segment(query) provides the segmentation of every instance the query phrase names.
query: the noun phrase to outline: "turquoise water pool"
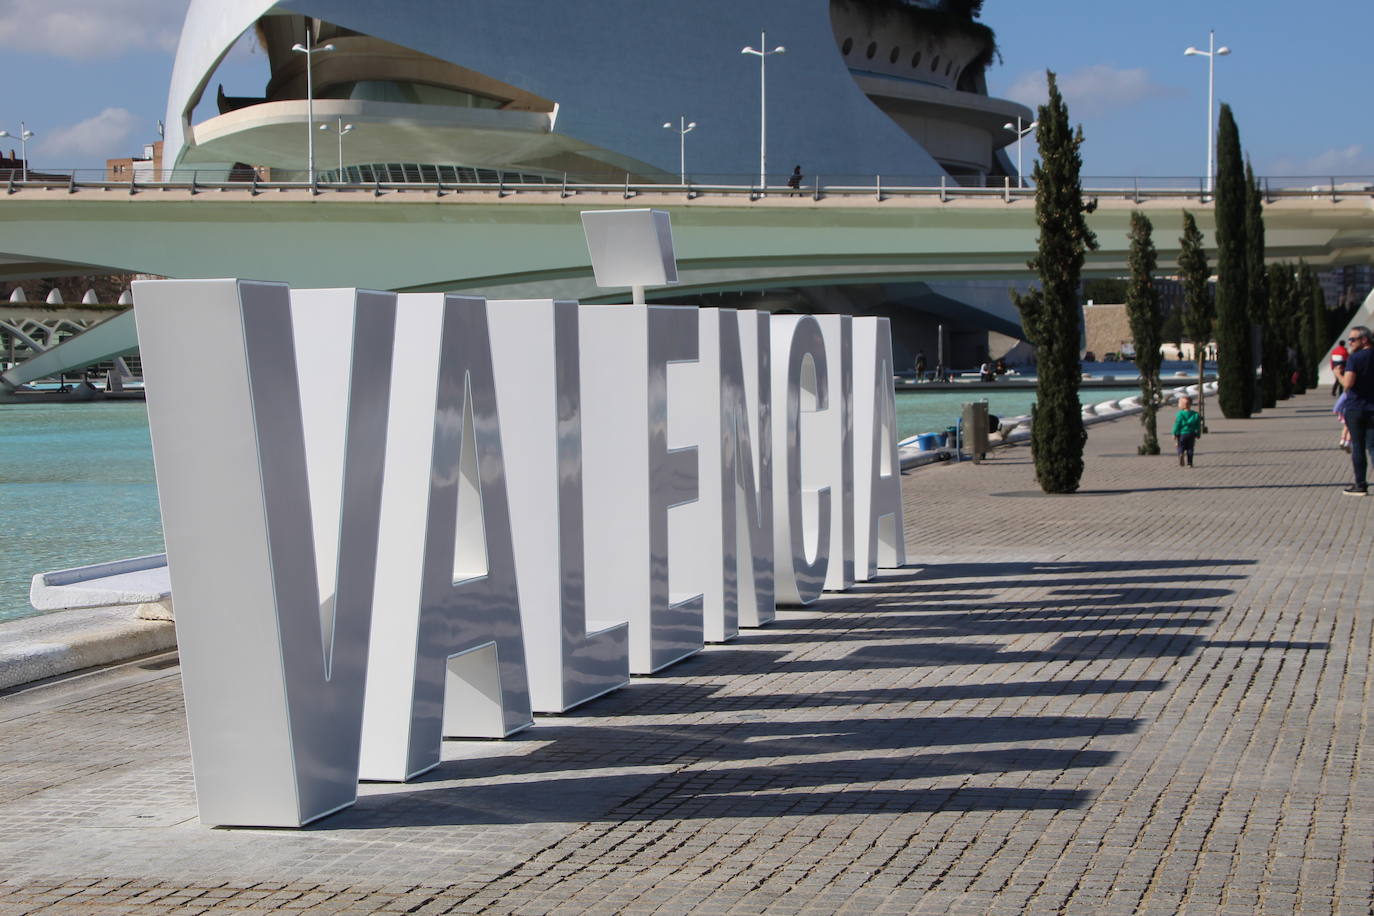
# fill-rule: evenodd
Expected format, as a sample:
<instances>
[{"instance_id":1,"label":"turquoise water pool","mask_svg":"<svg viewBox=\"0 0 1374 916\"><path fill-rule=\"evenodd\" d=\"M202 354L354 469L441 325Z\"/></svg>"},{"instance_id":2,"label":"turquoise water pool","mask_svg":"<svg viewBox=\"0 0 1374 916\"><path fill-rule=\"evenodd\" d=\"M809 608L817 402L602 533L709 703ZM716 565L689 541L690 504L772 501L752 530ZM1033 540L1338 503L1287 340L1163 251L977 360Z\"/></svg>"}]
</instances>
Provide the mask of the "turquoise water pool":
<instances>
[{"instance_id":1,"label":"turquoise water pool","mask_svg":"<svg viewBox=\"0 0 1374 916\"><path fill-rule=\"evenodd\" d=\"M95 404L0 405L0 566L0 620L34 614L28 603L29 582L37 572L163 551L163 546L145 407L140 403L104 403Z\"/></svg>"},{"instance_id":2,"label":"turquoise water pool","mask_svg":"<svg viewBox=\"0 0 1374 916\"><path fill-rule=\"evenodd\" d=\"M898 391L896 399L897 421L900 439L925 432L941 432L957 423L964 403L986 399L989 403L989 412L1000 417L1010 417L1029 413L1034 399L1034 390L1018 390L996 391L994 386L980 386L967 391ZM1080 391L1080 399L1084 405L1128 397L1140 393L1137 386L1116 388L1100 388Z\"/></svg>"},{"instance_id":3,"label":"turquoise water pool","mask_svg":"<svg viewBox=\"0 0 1374 916\"><path fill-rule=\"evenodd\" d=\"M146 412L143 403L103 403L94 404L0 405L0 552L0 620L35 614L28 602L29 584L34 573L163 551ZM1028 412L1035 395L1032 390L999 391L980 388L972 391L899 392L896 402L900 438L954 425L965 401L986 398L992 413L1007 417ZM1083 391L1086 404L1129 396L1136 388Z\"/></svg>"}]
</instances>

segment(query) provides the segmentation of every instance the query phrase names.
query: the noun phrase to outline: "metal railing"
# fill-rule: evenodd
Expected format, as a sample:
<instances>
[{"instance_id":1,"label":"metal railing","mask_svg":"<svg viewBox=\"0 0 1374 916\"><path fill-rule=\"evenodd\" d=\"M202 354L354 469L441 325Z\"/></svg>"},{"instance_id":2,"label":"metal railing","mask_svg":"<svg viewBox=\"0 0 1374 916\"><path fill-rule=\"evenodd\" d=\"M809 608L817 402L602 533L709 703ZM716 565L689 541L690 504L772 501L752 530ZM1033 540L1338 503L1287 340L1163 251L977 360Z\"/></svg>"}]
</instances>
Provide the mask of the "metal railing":
<instances>
[{"instance_id":1,"label":"metal railing","mask_svg":"<svg viewBox=\"0 0 1374 916\"><path fill-rule=\"evenodd\" d=\"M486 171L477 180L439 181L333 181L266 178L252 170L174 169L153 180L130 176L113 177L105 170L31 170L25 180L18 170L0 169L0 182L9 197L27 190L78 192L121 192L131 195L148 192L245 192L255 195L304 190L312 194L357 194L375 197L413 192L435 195L495 194L499 199L519 195L558 195L560 199L583 195L618 196L626 200L643 195L681 196L688 200L709 197L746 198L751 201L805 198L815 202L831 198L881 200L936 197L943 202L959 199L1000 199L1008 203L1033 201L1036 191L1028 180L1024 187L1008 176L969 185L946 176L894 175L807 175L798 186L785 180L764 186L742 174L690 176L687 182L636 179L628 174L613 181L576 181L566 178ZM1126 199L1135 202L1164 199L1210 201L1203 179L1190 177L1110 177L1082 178L1084 196L1102 199ZM1374 197L1374 176L1271 176L1260 179L1267 203L1283 198L1342 199Z\"/></svg>"}]
</instances>

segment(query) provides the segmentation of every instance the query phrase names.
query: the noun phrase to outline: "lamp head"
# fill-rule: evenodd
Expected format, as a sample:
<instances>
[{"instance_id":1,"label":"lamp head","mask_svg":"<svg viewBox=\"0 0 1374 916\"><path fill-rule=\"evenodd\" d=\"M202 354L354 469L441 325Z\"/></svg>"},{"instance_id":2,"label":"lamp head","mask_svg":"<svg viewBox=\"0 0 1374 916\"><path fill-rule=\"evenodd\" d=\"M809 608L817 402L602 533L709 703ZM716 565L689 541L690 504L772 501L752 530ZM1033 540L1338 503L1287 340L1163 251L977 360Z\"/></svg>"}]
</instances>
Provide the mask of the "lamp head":
<instances>
[{"instance_id":1,"label":"lamp head","mask_svg":"<svg viewBox=\"0 0 1374 916\"><path fill-rule=\"evenodd\" d=\"M346 124L342 127L340 132L345 134L352 131L354 129L354 125L350 124Z\"/></svg>"},{"instance_id":2,"label":"lamp head","mask_svg":"<svg viewBox=\"0 0 1374 916\"><path fill-rule=\"evenodd\" d=\"M1220 56L1225 56L1230 54L1231 50L1226 46L1217 49L1215 53Z\"/></svg>"},{"instance_id":3,"label":"lamp head","mask_svg":"<svg viewBox=\"0 0 1374 916\"><path fill-rule=\"evenodd\" d=\"M294 52L309 53L309 49L300 43L297 43L292 46L291 50Z\"/></svg>"},{"instance_id":4,"label":"lamp head","mask_svg":"<svg viewBox=\"0 0 1374 916\"><path fill-rule=\"evenodd\" d=\"M1195 47L1191 46L1184 51L1185 56L1191 56L1200 55L1204 53Z\"/></svg>"},{"instance_id":5,"label":"lamp head","mask_svg":"<svg viewBox=\"0 0 1374 916\"><path fill-rule=\"evenodd\" d=\"M740 54L757 55L761 53L750 46L747 46L742 49L741 50Z\"/></svg>"},{"instance_id":6,"label":"lamp head","mask_svg":"<svg viewBox=\"0 0 1374 916\"><path fill-rule=\"evenodd\" d=\"M331 43L325 45L321 47L316 48L315 50L323 52L328 52L336 50L336 46Z\"/></svg>"},{"instance_id":7,"label":"lamp head","mask_svg":"<svg viewBox=\"0 0 1374 916\"><path fill-rule=\"evenodd\" d=\"M674 126L670 122L666 122L661 126L665 129L670 129Z\"/></svg>"},{"instance_id":8,"label":"lamp head","mask_svg":"<svg viewBox=\"0 0 1374 916\"><path fill-rule=\"evenodd\" d=\"M771 53L778 54L782 54L786 52L786 48L780 45L773 49Z\"/></svg>"},{"instance_id":9,"label":"lamp head","mask_svg":"<svg viewBox=\"0 0 1374 916\"><path fill-rule=\"evenodd\" d=\"M1032 130L1038 127L1039 122L1036 120L1031 122L1031 123L1024 128L1028 131Z\"/></svg>"},{"instance_id":10,"label":"lamp head","mask_svg":"<svg viewBox=\"0 0 1374 916\"><path fill-rule=\"evenodd\" d=\"M697 122L689 122L686 127L686 131L691 131L697 127Z\"/></svg>"},{"instance_id":11,"label":"lamp head","mask_svg":"<svg viewBox=\"0 0 1374 916\"><path fill-rule=\"evenodd\" d=\"M7 138L12 136L7 130L0 130L0 138Z\"/></svg>"}]
</instances>

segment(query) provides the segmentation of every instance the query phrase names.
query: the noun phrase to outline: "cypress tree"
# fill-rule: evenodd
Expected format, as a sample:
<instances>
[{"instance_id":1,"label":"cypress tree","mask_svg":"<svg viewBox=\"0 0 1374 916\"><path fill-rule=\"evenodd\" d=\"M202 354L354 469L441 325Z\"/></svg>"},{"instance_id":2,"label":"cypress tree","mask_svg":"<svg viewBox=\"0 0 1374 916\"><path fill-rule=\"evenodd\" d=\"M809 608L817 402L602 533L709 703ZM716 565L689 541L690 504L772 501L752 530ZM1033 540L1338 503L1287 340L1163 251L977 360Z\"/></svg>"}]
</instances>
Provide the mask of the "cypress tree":
<instances>
[{"instance_id":1,"label":"cypress tree","mask_svg":"<svg viewBox=\"0 0 1374 916\"><path fill-rule=\"evenodd\" d=\"M1267 272L1268 314L1266 320L1266 381L1269 377L1270 368L1269 363L1271 342L1276 355L1274 366L1275 395L1278 400L1286 400L1293 395L1292 370L1289 366L1288 353L1288 341L1294 339L1291 333L1294 323L1291 312L1293 301L1293 269L1291 264L1277 263L1269 266Z\"/></svg>"},{"instance_id":2,"label":"cypress tree","mask_svg":"<svg viewBox=\"0 0 1374 916\"><path fill-rule=\"evenodd\" d=\"M1218 282L1217 295L1218 400L1224 415L1229 418L1247 418L1251 414L1254 371L1251 354L1246 227L1246 189L1239 134L1229 105L1222 103L1220 110L1220 123L1218 132L1215 207Z\"/></svg>"},{"instance_id":3,"label":"cypress tree","mask_svg":"<svg viewBox=\"0 0 1374 916\"><path fill-rule=\"evenodd\" d=\"M1164 318L1161 331L1162 340L1172 344L1181 351L1181 346L1185 336L1183 328L1181 307L1176 307L1168 310Z\"/></svg>"},{"instance_id":4,"label":"cypress tree","mask_svg":"<svg viewBox=\"0 0 1374 916\"><path fill-rule=\"evenodd\" d=\"M1295 394L1304 394L1308 388L1308 374L1304 367L1311 349L1312 329L1311 312L1307 305L1307 275L1310 269L1301 258L1293 274L1293 281L1290 287L1288 309L1290 317L1290 329L1289 338L1292 342L1293 357L1290 370L1292 375Z\"/></svg>"},{"instance_id":5,"label":"cypress tree","mask_svg":"<svg viewBox=\"0 0 1374 916\"><path fill-rule=\"evenodd\" d=\"M1144 410L1141 418L1144 429L1144 440L1137 453L1144 455L1160 455L1157 427L1157 412L1161 402L1160 353L1163 323L1159 307L1159 295L1154 285L1154 275L1157 264L1157 254L1152 238L1152 224L1143 212L1133 210L1131 219L1129 266L1130 276L1126 299L1126 309L1136 352L1136 363L1140 377L1141 399Z\"/></svg>"},{"instance_id":6,"label":"cypress tree","mask_svg":"<svg viewBox=\"0 0 1374 916\"><path fill-rule=\"evenodd\" d=\"M1309 387L1316 388L1319 366L1332 342L1328 340L1327 315L1325 296L1318 276L1308 265L1304 265L1305 296L1304 303L1310 312L1308 343L1304 368L1304 373Z\"/></svg>"},{"instance_id":7,"label":"cypress tree","mask_svg":"<svg viewBox=\"0 0 1374 916\"><path fill-rule=\"evenodd\" d=\"M1254 406L1257 413L1262 407L1274 407L1277 400L1277 373L1282 371L1282 342L1268 320L1267 272L1265 266L1265 231L1263 219L1263 197L1260 186L1255 177L1251 163L1247 160L1245 169L1246 185L1246 226L1248 291L1250 296L1250 325L1259 329L1261 336L1261 376Z\"/></svg>"},{"instance_id":8,"label":"cypress tree","mask_svg":"<svg viewBox=\"0 0 1374 916\"><path fill-rule=\"evenodd\" d=\"M1185 336L1193 343L1197 365L1198 385L1197 411L1203 416L1203 431L1206 432L1205 415L1205 401L1203 390L1205 350L1213 331L1213 305L1207 256L1203 244L1203 236L1192 213L1185 211L1183 215L1184 230L1180 240L1179 266L1184 288L1183 312L1182 319Z\"/></svg>"},{"instance_id":9,"label":"cypress tree","mask_svg":"<svg viewBox=\"0 0 1374 916\"><path fill-rule=\"evenodd\" d=\"M1038 483L1047 494L1076 492L1083 472L1083 449L1086 439L1078 393L1081 377L1079 283L1086 252L1097 248L1096 238L1087 225L1080 181L1082 130L1071 130L1067 108L1057 87L1055 73L1047 72L1049 99L1039 110L1037 140L1040 156L1034 168L1037 221L1040 231L1037 255L1027 263L1040 277L1040 289L1012 296L1022 316L1024 330L1037 353L1037 397L1032 412L1032 450Z\"/></svg>"}]
</instances>

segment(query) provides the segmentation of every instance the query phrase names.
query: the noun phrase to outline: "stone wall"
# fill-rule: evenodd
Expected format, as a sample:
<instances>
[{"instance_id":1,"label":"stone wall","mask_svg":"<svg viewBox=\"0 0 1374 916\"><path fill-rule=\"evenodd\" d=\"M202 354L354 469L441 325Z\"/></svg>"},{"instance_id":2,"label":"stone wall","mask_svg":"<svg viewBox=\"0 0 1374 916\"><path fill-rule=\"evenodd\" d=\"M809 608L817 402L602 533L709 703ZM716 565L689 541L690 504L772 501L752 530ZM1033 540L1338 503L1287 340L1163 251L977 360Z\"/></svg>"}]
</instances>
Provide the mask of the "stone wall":
<instances>
[{"instance_id":1,"label":"stone wall","mask_svg":"<svg viewBox=\"0 0 1374 916\"><path fill-rule=\"evenodd\" d=\"M1124 345L1131 345L1133 340L1125 304L1092 304L1084 308L1085 330L1085 349L1092 352L1100 359L1108 352L1120 352Z\"/></svg>"}]
</instances>

